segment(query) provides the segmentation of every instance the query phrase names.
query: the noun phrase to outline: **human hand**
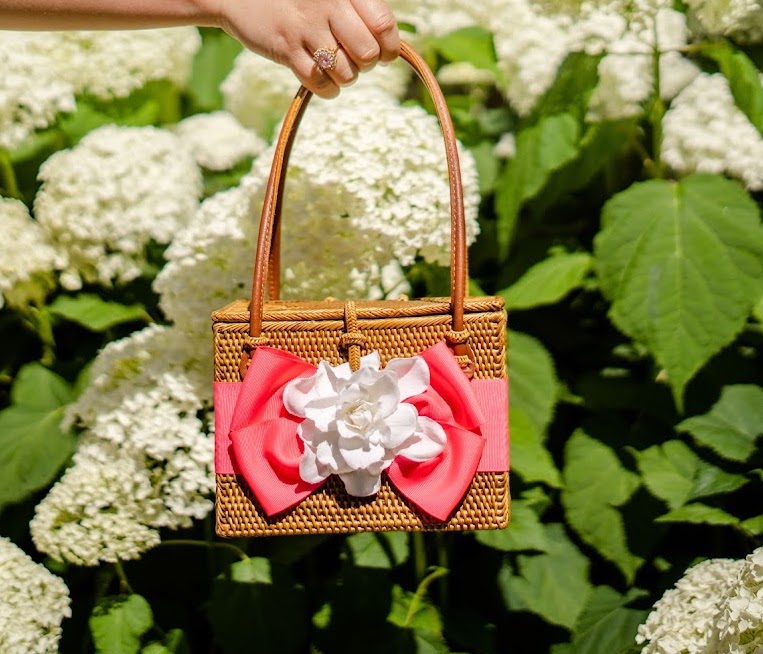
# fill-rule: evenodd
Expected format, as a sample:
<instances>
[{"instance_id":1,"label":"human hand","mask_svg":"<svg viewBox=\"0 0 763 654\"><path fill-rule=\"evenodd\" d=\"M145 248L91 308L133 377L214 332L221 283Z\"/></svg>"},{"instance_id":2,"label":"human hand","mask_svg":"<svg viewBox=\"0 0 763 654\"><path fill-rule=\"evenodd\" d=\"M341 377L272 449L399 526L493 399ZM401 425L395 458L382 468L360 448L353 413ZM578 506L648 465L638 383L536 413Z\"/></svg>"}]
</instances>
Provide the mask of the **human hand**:
<instances>
[{"instance_id":1,"label":"human hand","mask_svg":"<svg viewBox=\"0 0 763 654\"><path fill-rule=\"evenodd\" d=\"M337 96L341 88L354 82L359 72L369 70L378 62L388 63L398 56L400 42L395 17L384 0L217 0L220 26L251 50L289 67L304 86L317 95L328 99ZM337 47L335 68L323 71L312 58L317 49L332 49Z\"/></svg>"}]
</instances>

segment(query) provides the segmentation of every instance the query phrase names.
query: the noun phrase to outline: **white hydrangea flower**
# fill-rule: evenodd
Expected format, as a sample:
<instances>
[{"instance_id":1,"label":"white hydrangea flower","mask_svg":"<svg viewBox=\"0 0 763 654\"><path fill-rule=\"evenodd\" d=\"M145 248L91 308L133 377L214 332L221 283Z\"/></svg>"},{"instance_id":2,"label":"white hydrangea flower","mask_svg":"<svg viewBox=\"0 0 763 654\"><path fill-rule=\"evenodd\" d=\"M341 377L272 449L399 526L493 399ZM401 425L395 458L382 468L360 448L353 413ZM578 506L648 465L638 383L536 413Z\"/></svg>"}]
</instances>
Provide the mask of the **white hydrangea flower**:
<instances>
[{"instance_id":1,"label":"white hydrangea flower","mask_svg":"<svg viewBox=\"0 0 763 654\"><path fill-rule=\"evenodd\" d=\"M159 29L116 31L65 31L46 36L33 32L26 33L25 37L31 50L48 59L48 65L58 78L70 84L76 93L92 95L105 100L124 97L153 80L170 80L181 89L185 86L190 76L193 59L201 44L200 34L195 27L173 27Z\"/></svg>"},{"instance_id":2,"label":"white hydrangea flower","mask_svg":"<svg viewBox=\"0 0 763 654\"><path fill-rule=\"evenodd\" d=\"M4 654L56 654L62 632L61 621L71 616L69 591L63 580L36 562L7 538L0 537L0 632L0 651Z\"/></svg>"},{"instance_id":3,"label":"white hydrangea flower","mask_svg":"<svg viewBox=\"0 0 763 654\"><path fill-rule=\"evenodd\" d=\"M763 40L763 6L759 0L685 0L691 11L691 16L698 24L697 32L701 35L724 36L735 38L743 42L757 43Z\"/></svg>"},{"instance_id":4,"label":"white hydrangea flower","mask_svg":"<svg viewBox=\"0 0 763 654\"><path fill-rule=\"evenodd\" d=\"M388 3L399 22L410 24L416 28L416 34L403 33L404 38L415 40L416 35L431 36L442 36L459 29L475 25L475 19L468 3L463 0L449 0L445 3L441 0L390 0Z\"/></svg>"},{"instance_id":5,"label":"white hydrangea flower","mask_svg":"<svg viewBox=\"0 0 763 654\"><path fill-rule=\"evenodd\" d=\"M167 244L180 228L190 220L196 210L202 187L201 172L191 156L172 132L158 128L105 126L91 132L72 149L55 153L40 167L39 178L43 182L34 203L35 215L50 239L67 257L61 282L75 290L83 281L105 285L129 281L141 275L146 246L152 241Z\"/></svg>"},{"instance_id":6,"label":"white hydrangea flower","mask_svg":"<svg viewBox=\"0 0 763 654\"><path fill-rule=\"evenodd\" d=\"M655 85L653 69L654 48L659 49L660 95L665 100L671 99L699 74L699 68L676 51L685 46L689 37L685 14L669 9L660 9L655 15L654 21L644 20L632 22L624 35L608 46L608 54L599 64L599 83L591 99L590 116L593 120L619 119L640 115L643 111L643 103L651 94Z\"/></svg>"},{"instance_id":7,"label":"white hydrangea flower","mask_svg":"<svg viewBox=\"0 0 763 654\"><path fill-rule=\"evenodd\" d=\"M731 590L717 619L716 633L712 637L705 654L760 654L763 650L763 547L760 547L746 557L738 581Z\"/></svg>"},{"instance_id":8,"label":"white hydrangea flower","mask_svg":"<svg viewBox=\"0 0 763 654\"><path fill-rule=\"evenodd\" d=\"M211 403L207 365L212 351L199 350L174 328L154 325L105 347L93 363L90 386L68 410L65 425L78 424L85 432L72 466L38 506L30 528L37 548L56 558L84 565L95 565L100 561L135 558L158 543L160 527L175 529L189 527L194 519L204 518L212 508L214 442L202 419Z\"/></svg>"},{"instance_id":9,"label":"white hydrangea flower","mask_svg":"<svg viewBox=\"0 0 763 654\"><path fill-rule=\"evenodd\" d=\"M0 197L0 230L3 236L0 240L0 309L5 304L18 307L24 306L32 302L42 302L47 294L55 285L53 272L61 263L61 257L49 243L40 225L32 219L26 206L18 200Z\"/></svg>"},{"instance_id":10,"label":"white hydrangea flower","mask_svg":"<svg viewBox=\"0 0 763 654\"><path fill-rule=\"evenodd\" d=\"M222 171L231 169L244 158L257 156L267 147L267 143L252 130L246 128L230 113L223 110L210 113L193 115L180 122L175 128L175 132L182 142L192 153L198 165L212 171Z\"/></svg>"},{"instance_id":11,"label":"white hydrangea flower","mask_svg":"<svg viewBox=\"0 0 763 654\"><path fill-rule=\"evenodd\" d=\"M516 150L516 138L514 134L509 131L501 136L499 140L494 147L493 152L495 156L501 159L509 159L515 156Z\"/></svg>"},{"instance_id":12,"label":"white hydrangea flower","mask_svg":"<svg viewBox=\"0 0 763 654\"><path fill-rule=\"evenodd\" d=\"M333 367L323 360L313 376L293 380L285 387L283 395L284 406L293 415L304 419L296 431L306 445L300 463L300 477L308 483L320 483L333 473L339 475L349 495L368 496L377 493L381 484L381 473L390 466L397 454L418 462L428 461L441 453L448 441L443 428L432 419L419 415L417 409L404 400L424 392L429 385L430 375L426 361L420 357L393 359L381 371L378 351L361 358L360 368L353 372L348 363Z\"/></svg>"},{"instance_id":13,"label":"white hydrangea flower","mask_svg":"<svg viewBox=\"0 0 763 654\"><path fill-rule=\"evenodd\" d=\"M716 650L707 650L722 603L737 583L745 562L727 559L710 559L690 568L681 579L656 602L645 623L639 626L636 642L645 645L640 654L710 654Z\"/></svg>"},{"instance_id":14,"label":"white hydrangea flower","mask_svg":"<svg viewBox=\"0 0 763 654\"><path fill-rule=\"evenodd\" d=\"M479 68L468 62L454 62L443 66L437 71L437 80L442 85L490 86L496 83L497 79L495 73L489 70Z\"/></svg>"},{"instance_id":15,"label":"white hydrangea flower","mask_svg":"<svg viewBox=\"0 0 763 654\"><path fill-rule=\"evenodd\" d=\"M308 292L315 271L365 270L370 260L384 266L392 257L404 266L412 263L418 254L428 261L444 265L449 264L450 214L449 190L442 138L436 118L417 106L401 106L396 99L378 90L350 88L337 99L326 102L316 99L304 116L291 156L284 200L283 248L286 267L292 269L295 278L303 281L303 291ZM472 243L478 233L477 214L479 192L476 165L470 153L462 148L460 155L467 227L467 242ZM254 163L253 177L261 186L254 206L261 206L261 197L270 167L270 154L265 154Z\"/></svg>"},{"instance_id":16,"label":"white hydrangea flower","mask_svg":"<svg viewBox=\"0 0 763 654\"><path fill-rule=\"evenodd\" d=\"M189 338L201 346L209 347L211 313L236 299L249 297L258 223L251 205L251 191L244 187L235 187L214 195L204 201L190 224L180 231L165 252L166 263L154 282L154 290L160 295L160 306L168 319ZM211 351L207 364L211 380Z\"/></svg>"},{"instance_id":17,"label":"white hydrangea flower","mask_svg":"<svg viewBox=\"0 0 763 654\"><path fill-rule=\"evenodd\" d=\"M50 58L45 54L31 48L26 34L20 32L0 31L0 125L0 148L13 150L36 130L45 128L54 123L59 113L72 112L76 106L72 85L60 78L51 65ZM42 42L48 43L48 49L52 50L57 40L51 33L40 32L37 38Z\"/></svg>"},{"instance_id":18,"label":"white hydrangea flower","mask_svg":"<svg viewBox=\"0 0 763 654\"><path fill-rule=\"evenodd\" d=\"M749 190L763 190L763 138L745 115L737 108L725 77L720 74L709 75L702 73L674 99L663 121L662 159L677 172L683 174L695 172L726 174L741 180Z\"/></svg>"},{"instance_id":19,"label":"white hydrangea flower","mask_svg":"<svg viewBox=\"0 0 763 654\"><path fill-rule=\"evenodd\" d=\"M94 566L102 562L136 559L161 541L158 530L150 526L160 509L153 495L151 482L146 466L137 458L97 440L84 438L72 465L36 508L34 517L30 523L31 536L37 549L60 561L66 561L79 565Z\"/></svg>"},{"instance_id":20,"label":"white hydrangea flower","mask_svg":"<svg viewBox=\"0 0 763 654\"><path fill-rule=\"evenodd\" d=\"M273 128L281 120L299 88L299 81L289 69L270 60L249 51L243 51L236 58L233 68L220 87L223 95L225 108L233 114L242 124L255 130L261 136L269 140L273 137ZM361 74L351 89L364 88L381 88L399 99L405 93L411 74L407 66L399 62L384 66L377 66L371 71ZM344 88L341 93L347 93L348 89Z\"/></svg>"}]
</instances>

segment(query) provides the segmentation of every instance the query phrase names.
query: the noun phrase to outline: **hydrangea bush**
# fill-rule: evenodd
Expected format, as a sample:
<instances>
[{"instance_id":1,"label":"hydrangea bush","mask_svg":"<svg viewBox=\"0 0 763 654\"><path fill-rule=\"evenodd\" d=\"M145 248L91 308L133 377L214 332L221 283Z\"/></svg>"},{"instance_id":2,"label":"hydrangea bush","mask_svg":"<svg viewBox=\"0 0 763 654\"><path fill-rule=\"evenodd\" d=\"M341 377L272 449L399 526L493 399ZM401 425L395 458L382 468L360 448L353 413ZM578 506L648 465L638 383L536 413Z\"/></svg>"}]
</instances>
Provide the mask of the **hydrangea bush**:
<instances>
[{"instance_id":1,"label":"hydrangea bush","mask_svg":"<svg viewBox=\"0 0 763 654\"><path fill-rule=\"evenodd\" d=\"M451 534L365 534L225 541L214 536L211 311L248 295L259 215L279 122L298 85L289 71L251 53L217 30L173 29L130 32L0 33L0 308L0 497L0 652L249 652L386 652L505 652L520 646L523 654L761 654L763 650L763 455L763 229L760 210L763 187L763 11L755 1L573 0L391 1L405 34L432 66L446 94L458 136L465 194L472 294L502 295L509 311L508 366L511 382L512 524L504 531ZM312 100L294 145L284 199L282 292L287 298L377 298L448 293L449 199L444 150L431 104L401 61L367 73L333 101ZM361 485L373 489L381 459Z\"/></svg>"}]
</instances>

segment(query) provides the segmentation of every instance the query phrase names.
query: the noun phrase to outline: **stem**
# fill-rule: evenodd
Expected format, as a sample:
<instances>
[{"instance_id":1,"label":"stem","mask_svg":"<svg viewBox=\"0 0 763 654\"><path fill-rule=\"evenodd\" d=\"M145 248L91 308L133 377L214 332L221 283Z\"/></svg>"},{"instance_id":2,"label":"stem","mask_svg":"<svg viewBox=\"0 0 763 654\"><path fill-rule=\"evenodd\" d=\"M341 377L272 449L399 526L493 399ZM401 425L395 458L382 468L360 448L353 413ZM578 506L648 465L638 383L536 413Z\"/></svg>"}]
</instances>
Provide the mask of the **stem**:
<instances>
[{"instance_id":1,"label":"stem","mask_svg":"<svg viewBox=\"0 0 763 654\"><path fill-rule=\"evenodd\" d=\"M447 571L449 570L449 557L448 544L445 533L440 532L436 532L437 557L438 567ZM447 578L443 578L438 585L439 605L444 610L449 604L449 584Z\"/></svg>"},{"instance_id":2,"label":"stem","mask_svg":"<svg viewBox=\"0 0 763 654\"><path fill-rule=\"evenodd\" d=\"M664 165L661 158L661 151L663 135L663 129L662 122L666 111L665 106L661 98L660 58L661 54L659 47L656 21L656 17L653 24L653 37L654 41L652 51L652 66L654 85L654 101L649 114L649 118L652 129L652 154L653 170L649 171L653 177L659 178L663 178L665 175Z\"/></svg>"},{"instance_id":3,"label":"stem","mask_svg":"<svg viewBox=\"0 0 763 654\"><path fill-rule=\"evenodd\" d=\"M53 331L53 327L50 314L45 307L40 307L31 305L22 312L26 318L25 322L35 333L40 339L42 346L42 355L40 361L45 367L50 367L55 363L56 357L56 345Z\"/></svg>"},{"instance_id":4,"label":"stem","mask_svg":"<svg viewBox=\"0 0 763 654\"><path fill-rule=\"evenodd\" d=\"M124 569L120 560L118 558L114 563L114 568L117 575L120 581L120 592L125 593L133 594L134 592L128 580Z\"/></svg>"},{"instance_id":5,"label":"stem","mask_svg":"<svg viewBox=\"0 0 763 654\"><path fill-rule=\"evenodd\" d=\"M424 536L423 532L413 532L412 537L415 575L416 581L421 583L425 576L427 567L427 557Z\"/></svg>"},{"instance_id":6,"label":"stem","mask_svg":"<svg viewBox=\"0 0 763 654\"><path fill-rule=\"evenodd\" d=\"M7 196L18 199L23 199L18 186L17 179L15 173L9 154L6 149L0 148L0 177L3 181L3 188L5 189Z\"/></svg>"},{"instance_id":7,"label":"stem","mask_svg":"<svg viewBox=\"0 0 763 654\"><path fill-rule=\"evenodd\" d=\"M163 540L158 546L185 546L224 549L234 553L243 561L249 560L248 555L238 547L230 543L212 542L185 539Z\"/></svg>"},{"instance_id":8,"label":"stem","mask_svg":"<svg viewBox=\"0 0 763 654\"><path fill-rule=\"evenodd\" d=\"M409 627L422 600L432 582L448 574L448 569L437 567L433 567L431 572L420 582L409 606L405 621L405 626Z\"/></svg>"}]
</instances>

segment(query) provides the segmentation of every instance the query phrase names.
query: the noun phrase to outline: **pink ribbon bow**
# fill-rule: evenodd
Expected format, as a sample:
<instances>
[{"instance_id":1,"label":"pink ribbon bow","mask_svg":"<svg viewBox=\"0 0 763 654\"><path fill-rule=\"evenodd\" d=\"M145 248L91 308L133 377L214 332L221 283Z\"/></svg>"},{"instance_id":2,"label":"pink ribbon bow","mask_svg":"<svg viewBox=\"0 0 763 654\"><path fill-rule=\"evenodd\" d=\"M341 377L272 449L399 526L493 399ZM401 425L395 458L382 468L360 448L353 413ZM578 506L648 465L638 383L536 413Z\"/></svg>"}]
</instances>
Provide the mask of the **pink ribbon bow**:
<instances>
[{"instance_id":1,"label":"pink ribbon bow","mask_svg":"<svg viewBox=\"0 0 763 654\"><path fill-rule=\"evenodd\" d=\"M284 386L293 379L314 374L316 367L283 350L261 346L253 354L248 371L240 388L230 421L231 463L244 478L264 510L270 516L288 510L301 502L321 485L304 482L300 476L298 467L305 446L297 434L297 428L302 420L286 411L283 400ZM385 473L401 495L437 521L446 521L464 497L478 468L485 446L483 428L486 423L481 406L495 407L501 400L501 393L481 393L478 399L469 380L465 377L446 344L439 343L420 354L430 368L430 385L425 392L405 400L417 408L418 413L439 423L447 435L447 444L439 455L429 461L415 462L398 455ZM507 459L506 447L490 447L492 459ZM505 413L506 380L483 380L482 384L498 381L503 389L503 413ZM506 441L506 423L504 418L503 437Z\"/></svg>"}]
</instances>

